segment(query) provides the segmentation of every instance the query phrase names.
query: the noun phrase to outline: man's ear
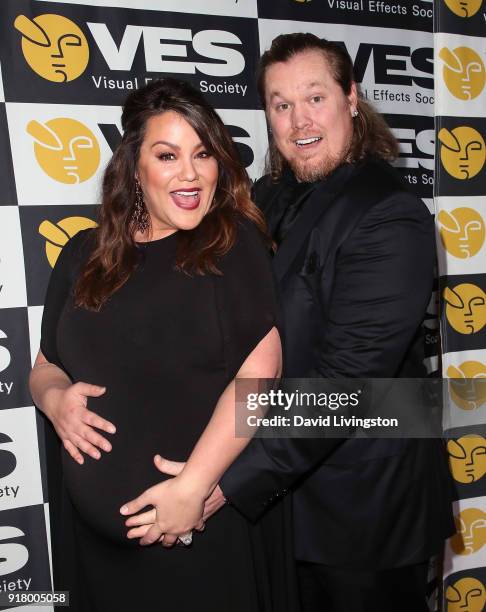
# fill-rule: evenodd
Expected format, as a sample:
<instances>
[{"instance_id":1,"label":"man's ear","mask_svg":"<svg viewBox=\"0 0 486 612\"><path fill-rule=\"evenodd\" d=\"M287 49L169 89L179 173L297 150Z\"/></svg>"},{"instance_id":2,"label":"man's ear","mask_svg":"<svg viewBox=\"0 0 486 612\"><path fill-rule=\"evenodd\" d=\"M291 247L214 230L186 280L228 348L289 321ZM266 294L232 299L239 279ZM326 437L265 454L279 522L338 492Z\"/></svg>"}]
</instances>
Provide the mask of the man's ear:
<instances>
[{"instance_id":1,"label":"man's ear","mask_svg":"<svg viewBox=\"0 0 486 612\"><path fill-rule=\"evenodd\" d=\"M351 88L350 93L348 96L348 100L350 105L351 111L355 110L357 109L358 101L358 95L357 86L355 81L353 81L351 85Z\"/></svg>"}]
</instances>

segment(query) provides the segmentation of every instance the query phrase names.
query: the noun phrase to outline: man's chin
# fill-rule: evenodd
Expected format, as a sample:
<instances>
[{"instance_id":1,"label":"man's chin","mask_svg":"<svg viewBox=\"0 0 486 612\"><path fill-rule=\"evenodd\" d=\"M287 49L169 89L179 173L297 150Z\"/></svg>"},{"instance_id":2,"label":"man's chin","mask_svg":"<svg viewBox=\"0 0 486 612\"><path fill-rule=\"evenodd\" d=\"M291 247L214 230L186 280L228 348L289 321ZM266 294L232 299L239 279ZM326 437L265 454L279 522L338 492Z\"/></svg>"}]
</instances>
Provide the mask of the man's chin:
<instances>
[{"instance_id":1,"label":"man's chin","mask_svg":"<svg viewBox=\"0 0 486 612\"><path fill-rule=\"evenodd\" d=\"M299 160L293 159L288 162L296 178L300 182L314 182L325 179L340 163L340 159L329 158L317 161L313 160Z\"/></svg>"}]
</instances>

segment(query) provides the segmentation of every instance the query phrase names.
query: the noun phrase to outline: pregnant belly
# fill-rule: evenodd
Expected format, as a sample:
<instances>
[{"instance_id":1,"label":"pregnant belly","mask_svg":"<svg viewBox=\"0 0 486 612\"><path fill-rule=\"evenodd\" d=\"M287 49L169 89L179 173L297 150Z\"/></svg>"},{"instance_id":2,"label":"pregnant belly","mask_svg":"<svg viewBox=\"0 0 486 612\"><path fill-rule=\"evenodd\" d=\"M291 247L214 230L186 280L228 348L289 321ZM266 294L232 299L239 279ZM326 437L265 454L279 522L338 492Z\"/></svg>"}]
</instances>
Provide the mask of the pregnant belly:
<instances>
[{"instance_id":1,"label":"pregnant belly","mask_svg":"<svg viewBox=\"0 0 486 612\"><path fill-rule=\"evenodd\" d=\"M138 446L128 445L118 445L114 442L112 452L108 453L103 452L99 461L86 456L83 466L78 464L62 449L62 459L64 479L69 495L78 514L85 524L102 536L121 544L138 545L138 541L131 541L126 538L127 529L123 522L127 519L119 513L119 508L125 503L140 495L143 491L166 478L153 464L154 449L142 444Z\"/></svg>"},{"instance_id":2,"label":"pregnant belly","mask_svg":"<svg viewBox=\"0 0 486 612\"><path fill-rule=\"evenodd\" d=\"M112 451L108 453L101 451L101 457L98 461L84 454L84 464L80 465L72 459L66 451L62 449L62 463L65 483L74 506L83 521L102 536L130 545L139 544L126 538L127 529L124 524L125 519L119 512L119 508L125 503L135 498L151 486L167 478L154 467L153 458L156 453L177 461L185 461L188 457L209 418L208 414L196 424L181 418L182 414L161 414L160 410L147 410L140 404L131 410L118 410L106 405L112 402L98 402L90 407L100 415L112 421L118 429L113 436L103 434L112 444Z\"/></svg>"},{"instance_id":3,"label":"pregnant belly","mask_svg":"<svg viewBox=\"0 0 486 612\"><path fill-rule=\"evenodd\" d=\"M156 453L176 461L186 461L210 418L218 395L214 390L219 387L214 383L210 392L203 384L187 385L175 384L171 386L147 379L137 382L127 377L111 381L104 375L108 392L99 398L90 398L88 404L92 411L115 424L116 434L103 434L112 444L112 451L108 453L101 451L101 458L97 461L86 455L84 465L77 464L63 448L62 461L65 483L74 506L81 518L88 526L107 538L132 546L138 546L138 542L126 538L127 529L119 509L125 503L135 498L151 486L167 478L154 467L153 458Z\"/></svg>"}]
</instances>

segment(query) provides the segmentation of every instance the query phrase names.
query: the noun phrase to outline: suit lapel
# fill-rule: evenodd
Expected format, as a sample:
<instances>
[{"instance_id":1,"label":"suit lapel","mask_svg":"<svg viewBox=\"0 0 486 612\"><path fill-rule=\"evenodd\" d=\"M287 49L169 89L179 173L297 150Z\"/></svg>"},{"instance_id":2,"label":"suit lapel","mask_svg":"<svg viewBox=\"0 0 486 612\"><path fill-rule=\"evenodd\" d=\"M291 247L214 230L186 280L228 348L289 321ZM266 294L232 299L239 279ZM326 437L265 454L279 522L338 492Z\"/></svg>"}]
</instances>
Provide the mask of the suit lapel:
<instances>
[{"instance_id":1,"label":"suit lapel","mask_svg":"<svg viewBox=\"0 0 486 612\"><path fill-rule=\"evenodd\" d=\"M268 203L263 210L264 213L267 219L270 217L268 225L268 230L271 236L274 236L280 217L279 215L269 215L267 211L271 211L273 207L275 207L278 201L285 189L285 185L282 185L276 192L268 201Z\"/></svg>"},{"instance_id":2,"label":"suit lapel","mask_svg":"<svg viewBox=\"0 0 486 612\"><path fill-rule=\"evenodd\" d=\"M273 266L278 282L281 282L293 261L300 251L307 240L309 233L323 215L327 216L334 207L336 200L339 200L338 195L345 183L346 178L350 175L350 166L345 166L338 176L332 177L332 180L321 183L314 191L309 198L296 221L292 226L273 259Z\"/></svg>"}]
</instances>

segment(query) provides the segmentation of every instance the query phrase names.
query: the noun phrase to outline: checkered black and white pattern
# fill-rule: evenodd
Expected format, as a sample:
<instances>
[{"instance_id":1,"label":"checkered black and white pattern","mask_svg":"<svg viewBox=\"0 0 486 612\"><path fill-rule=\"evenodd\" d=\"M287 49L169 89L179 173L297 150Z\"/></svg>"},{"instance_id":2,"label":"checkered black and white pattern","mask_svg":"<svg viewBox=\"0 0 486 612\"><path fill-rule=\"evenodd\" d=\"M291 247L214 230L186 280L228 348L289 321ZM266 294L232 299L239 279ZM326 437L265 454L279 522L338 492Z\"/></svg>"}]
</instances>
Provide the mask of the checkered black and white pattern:
<instances>
[{"instance_id":1,"label":"checkered black and white pattern","mask_svg":"<svg viewBox=\"0 0 486 612\"><path fill-rule=\"evenodd\" d=\"M120 111L124 99L130 90L165 74L187 79L203 92L220 113L234 139L251 178L261 176L268 140L264 113L259 104L254 77L258 58L277 34L296 31L309 32L344 44L353 58L357 78L364 96L384 113L402 147L397 165L404 177L433 210L434 153L432 0L399 1L349 0L211 0L205 3L198 0L102 0L53 2L49 0L2 0L0 7L0 160L0 409L0 589L43 590L51 588L48 548L48 511L43 463L42 420L36 414L27 388L27 376L38 349L43 300L52 265L69 237L95 220L102 172L121 136ZM83 73L68 82L56 82L39 75L30 65L23 51L24 37L13 25L19 14L31 19L48 14L66 17L83 32L89 51L89 60ZM76 167L71 179L63 174L63 167L45 159L38 125L60 132L76 124L89 139L92 157L98 160L85 176ZM435 305L432 300L429 308L430 370L437 366L437 329L433 321Z\"/></svg>"},{"instance_id":2,"label":"checkered black and white pattern","mask_svg":"<svg viewBox=\"0 0 486 612\"><path fill-rule=\"evenodd\" d=\"M486 247L484 234L486 217L485 143L486 135L486 27L484 2L459 2L449 0L436 3L434 43L435 54L436 118L437 145L435 199L438 216L438 251L442 309L441 326L444 377L463 378L468 390L460 399L452 392L446 398L448 405L448 447L456 491L454 512L459 533L446 544L444 568L444 610L486 609L486 543L484 527L486 516L486 433L485 396L480 385L486 376ZM458 143L466 150L461 155L459 173L451 173L451 168L444 161L447 156L447 136L465 128L469 130L469 142ZM468 288L469 303L462 308L467 333L456 324L452 313L450 290L458 296L464 287ZM460 81L454 81L455 75L460 75Z\"/></svg>"}]
</instances>

